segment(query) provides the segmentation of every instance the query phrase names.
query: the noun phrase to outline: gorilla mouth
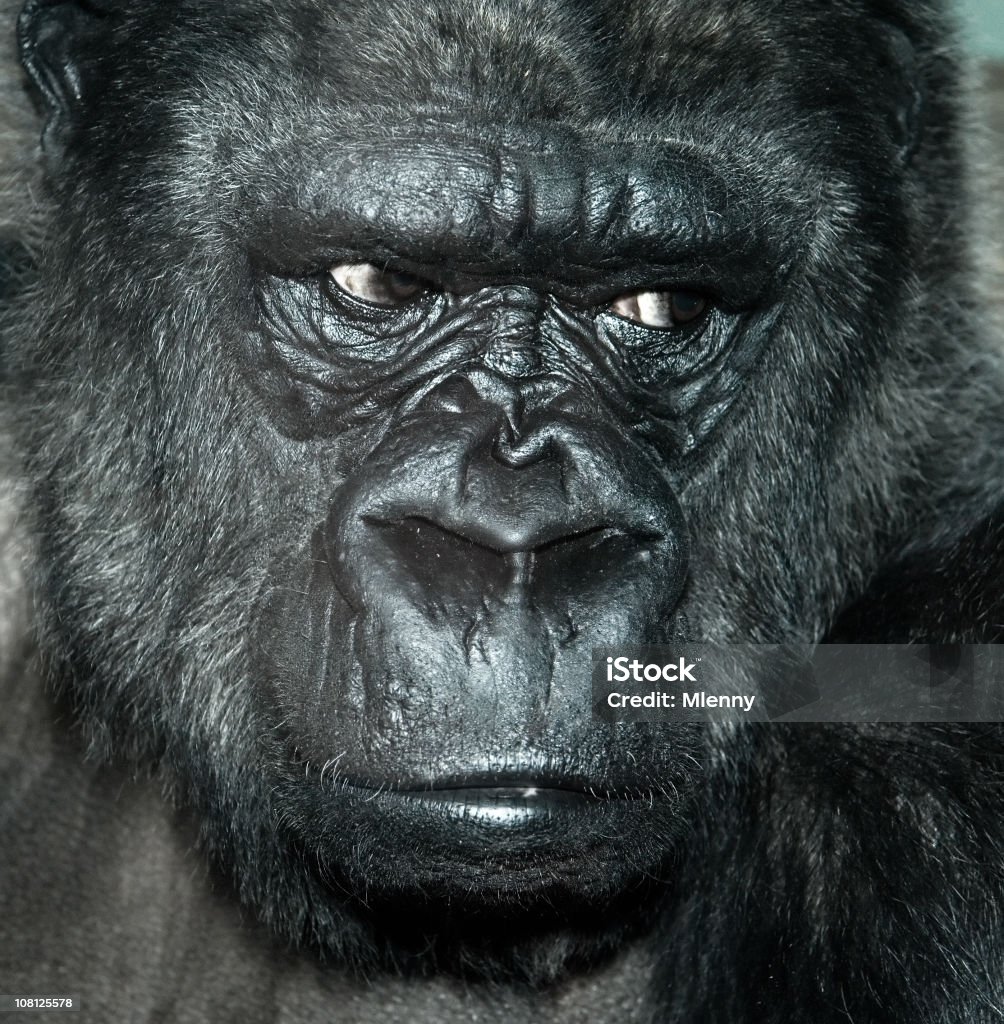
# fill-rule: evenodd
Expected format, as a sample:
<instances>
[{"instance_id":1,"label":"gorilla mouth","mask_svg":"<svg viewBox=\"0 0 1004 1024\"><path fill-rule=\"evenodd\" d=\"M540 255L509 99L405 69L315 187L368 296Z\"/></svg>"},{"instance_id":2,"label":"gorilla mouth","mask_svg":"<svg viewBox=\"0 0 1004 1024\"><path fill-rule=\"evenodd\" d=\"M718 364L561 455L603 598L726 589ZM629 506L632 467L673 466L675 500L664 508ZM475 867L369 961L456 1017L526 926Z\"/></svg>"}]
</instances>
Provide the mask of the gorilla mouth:
<instances>
[{"instance_id":1,"label":"gorilla mouth","mask_svg":"<svg viewBox=\"0 0 1004 1024\"><path fill-rule=\"evenodd\" d=\"M492 906L504 899L513 911L538 905L539 899L559 899L571 884L577 893L585 883L601 902L635 887L660 869L668 845L685 833L690 786L676 765L655 778L628 774L623 766L610 774L598 765L587 774L525 762L506 767L437 772L433 775L396 777L349 770L325 794L301 785L302 774L286 793L290 806L296 807L297 835L327 863L345 866L348 886L365 888L370 908L382 899L418 894L429 907L428 886L438 879L435 903Z\"/></svg>"},{"instance_id":2,"label":"gorilla mouth","mask_svg":"<svg viewBox=\"0 0 1004 1024\"><path fill-rule=\"evenodd\" d=\"M651 807L655 798L651 791L624 787L612 789L607 784L550 774L481 772L451 775L429 783L378 785L346 778L340 782L340 795L364 801L375 812L381 808L414 821L424 821L446 829L472 827L484 834L486 829L497 835L508 834L515 842L522 831L542 839L553 835L555 827L563 832L581 822L605 816L619 808L625 811Z\"/></svg>"},{"instance_id":3,"label":"gorilla mouth","mask_svg":"<svg viewBox=\"0 0 1004 1024\"><path fill-rule=\"evenodd\" d=\"M393 788L375 789L346 781L344 787L346 793L355 792L368 800L392 802L402 809L412 809L440 815L447 819L468 822L484 826L510 828L542 823L554 817L596 809L610 798L582 788L527 782L517 784L484 783L472 779L458 784L438 785L422 788Z\"/></svg>"},{"instance_id":4,"label":"gorilla mouth","mask_svg":"<svg viewBox=\"0 0 1004 1024\"><path fill-rule=\"evenodd\" d=\"M566 789L555 788L491 786L434 789L423 791L399 791L406 797L434 803L440 802L470 804L488 808L506 806L517 802L528 809L538 806L577 806L600 799L584 793Z\"/></svg>"}]
</instances>

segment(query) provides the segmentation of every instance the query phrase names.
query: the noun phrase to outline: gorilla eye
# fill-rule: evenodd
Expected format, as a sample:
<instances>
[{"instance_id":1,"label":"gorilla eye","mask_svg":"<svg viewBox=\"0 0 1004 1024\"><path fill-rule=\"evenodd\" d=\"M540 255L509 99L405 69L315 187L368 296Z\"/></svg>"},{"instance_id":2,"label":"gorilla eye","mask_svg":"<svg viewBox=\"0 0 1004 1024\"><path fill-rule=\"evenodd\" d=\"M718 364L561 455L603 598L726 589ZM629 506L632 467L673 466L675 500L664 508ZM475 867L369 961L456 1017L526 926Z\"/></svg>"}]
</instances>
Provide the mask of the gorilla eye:
<instances>
[{"instance_id":1,"label":"gorilla eye","mask_svg":"<svg viewBox=\"0 0 1004 1024\"><path fill-rule=\"evenodd\" d=\"M379 267L370 263L339 264L329 269L330 276L339 289L354 298L379 306L390 307L404 305L412 301L427 290L427 284L421 279L409 273Z\"/></svg>"},{"instance_id":2,"label":"gorilla eye","mask_svg":"<svg viewBox=\"0 0 1004 1024\"><path fill-rule=\"evenodd\" d=\"M705 296L686 290L670 291L644 291L621 296L609 305L609 310L617 315L651 328L668 328L687 325L698 320L708 310L709 302Z\"/></svg>"}]
</instances>

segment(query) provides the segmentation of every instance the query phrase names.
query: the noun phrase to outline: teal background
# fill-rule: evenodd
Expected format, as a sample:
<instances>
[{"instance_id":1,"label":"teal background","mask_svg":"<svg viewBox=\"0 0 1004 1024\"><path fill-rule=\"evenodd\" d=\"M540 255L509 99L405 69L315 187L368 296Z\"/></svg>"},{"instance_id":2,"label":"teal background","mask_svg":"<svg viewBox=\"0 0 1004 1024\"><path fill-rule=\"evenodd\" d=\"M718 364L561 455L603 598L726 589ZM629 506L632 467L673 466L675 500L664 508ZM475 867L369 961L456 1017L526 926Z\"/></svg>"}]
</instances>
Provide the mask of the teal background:
<instances>
[{"instance_id":1,"label":"teal background","mask_svg":"<svg viewBox=\"0 0 1004 1024\"><path fill-rule=\"evenodd\" d=\"M960 7L963 14L966 32L973 50L981 55L993 57L1004 60L1004 0L961 0Z\"/></svg>"}]
</instances>

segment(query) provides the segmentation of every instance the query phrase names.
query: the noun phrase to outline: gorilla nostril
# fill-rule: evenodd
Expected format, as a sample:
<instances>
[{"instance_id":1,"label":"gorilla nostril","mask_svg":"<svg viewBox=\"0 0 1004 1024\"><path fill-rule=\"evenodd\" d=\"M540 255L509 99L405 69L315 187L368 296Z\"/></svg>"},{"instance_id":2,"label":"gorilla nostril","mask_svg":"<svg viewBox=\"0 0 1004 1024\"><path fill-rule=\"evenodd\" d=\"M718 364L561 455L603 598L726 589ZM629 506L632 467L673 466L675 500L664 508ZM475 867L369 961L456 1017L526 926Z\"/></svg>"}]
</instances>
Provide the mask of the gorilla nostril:
<instances>
[{"instance_id":1,"label":"gorilla nostril","mask_svg":"<svg viewBox=\"0 0 1004 1024\"><path fill-rule=\"evenodd\" d=\"M533 593L541 597L548 596L555 598L573 591L585 592L595 585L609 586L611 581L623 577L631 565L650 556L652 549L665 540L661 534L630 531L609 527L600 527L580 533L567 535L540 547L535 553L533 577Z\"/></svg>"},{"instance_id":2,"label":"gorilla nostril","mask_svg":"<svg viewBox=\"0 0 1004 1024\"><path fill-rule=\"evenodd\" d=\"M486 532L482 523L467 529L462 523L446 526L419 514L392 521L366 518L389 551L406 587L412 594L417 583L422 601L437 605L453 602L471 609L481 606L487 596L511 598L529 594L538 606L552 605L568 591L587 592L594 583L605 585L664 539L661 535L604 526L581 530L552 528L552 538L535 545L513 546L514 538Z\"/></svg>"},{"instance_id":3,"label":"gorilla nostril","mask_svg":"<svg viewBox=\"0 0 1004 1024\"><path fill-rule=\"evenodd\" d=\"M369 524L378 528L380 537L387 545L397 565L425 590L438 599L452 597L464 605L477 604L486 595L504 592L519 570L510 565L510 557L417 514L394 522L368 520Z\"/></svg>"}]
</instances>

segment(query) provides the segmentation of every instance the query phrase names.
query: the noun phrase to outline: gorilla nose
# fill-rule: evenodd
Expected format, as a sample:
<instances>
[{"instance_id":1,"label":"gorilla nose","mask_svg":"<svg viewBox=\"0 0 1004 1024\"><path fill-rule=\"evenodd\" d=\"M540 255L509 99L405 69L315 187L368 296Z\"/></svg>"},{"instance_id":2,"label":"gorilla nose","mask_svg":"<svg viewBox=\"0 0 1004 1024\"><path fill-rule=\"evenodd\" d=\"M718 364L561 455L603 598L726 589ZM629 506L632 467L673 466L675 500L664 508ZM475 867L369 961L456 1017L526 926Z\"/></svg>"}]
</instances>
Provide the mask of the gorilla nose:
<instances>
[{"instance_id":1,"label":"gorilla nose","mask_svg":"<svg viewBox=\"0 0 1004 1024\"><path fill-rule=\"evenodd\" d=\"M660 539L664 531L648 518L635 516L632 509L611 501L602 501L603 495L572 490L568 481L579 472L578 465L553 431L531 434L519 445L494 444L486 451L472 453L466 461L456 491L445 499L440 494L433 508L420 508L414 513L463 540L503 555L535 552L592 537L620 535L644 541Z\"/></svg>"},{"instance_id":2,"label":"gorilla nose","mask_svg":"<svg viewBox=\"0 0 1004 1024\"><path fill-rule=\"evenodd\" d=\"M344 486L327 524L325 548L339 591L372 630L414 637L414 646L441 662L455 649L459 675L468 670L475 645L494 672L549 678L559 651L586 650L597 644L658 637L680 594L686 574L686 529L672 486L630 437L590 413L560 380L508 381L484 369L444 379L385 438L364 466Z\"/></svg>"},{"instance_id":3,"label":"gorilla nose","mask_svg":"<svg viewBox=\"0 0 1004 1024\"><path fill-rule=\"evenodd\" d=\"M579 417L570 414L564 382L549 378L515 382L482 369L448 377L427 395L419 411L425 419L431 412L437 427L451 434L457 445L455 462L442 476L451 486L430 491L419 485L415 493L416 504L398 519L421 520L460 541L504 556L518 554L535 555L548 548L617 536L633 538L640 543L658 539L664 532L653 524L650 508L638 513L636 502L618 499L604 484L603 447L587 436Z\"/></svg>"}]
</instances>

